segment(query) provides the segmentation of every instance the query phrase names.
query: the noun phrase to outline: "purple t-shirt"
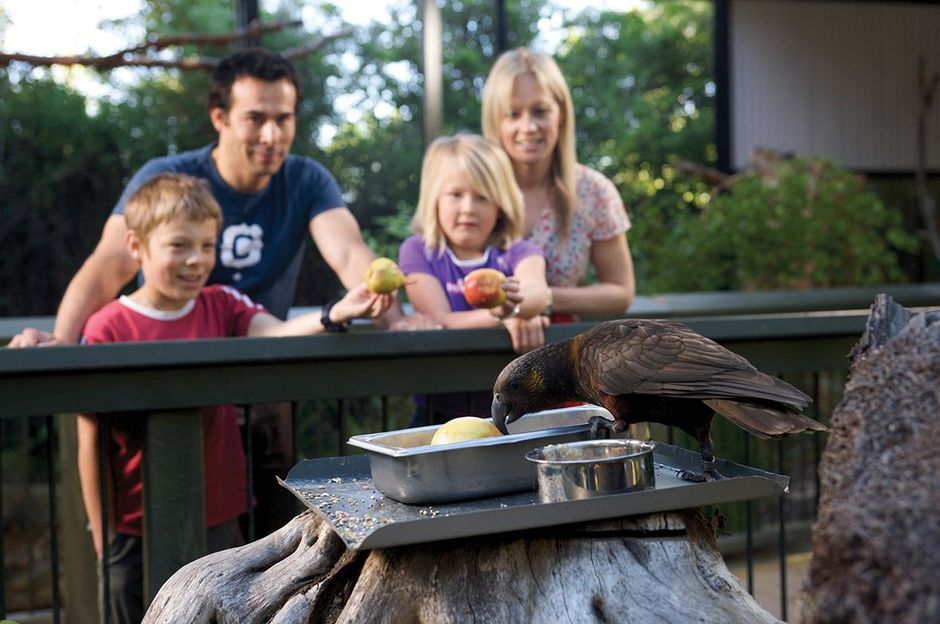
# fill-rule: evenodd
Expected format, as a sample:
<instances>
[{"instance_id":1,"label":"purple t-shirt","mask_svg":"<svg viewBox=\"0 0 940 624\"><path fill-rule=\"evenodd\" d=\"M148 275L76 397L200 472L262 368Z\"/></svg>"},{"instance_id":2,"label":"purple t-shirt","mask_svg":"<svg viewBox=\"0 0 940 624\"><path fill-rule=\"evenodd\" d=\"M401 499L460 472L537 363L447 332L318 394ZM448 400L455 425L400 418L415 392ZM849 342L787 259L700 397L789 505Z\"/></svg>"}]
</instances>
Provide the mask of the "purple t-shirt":
<instances>
[{"instance_id":1,"label":"purple t-shirt","mask_svg":"<svg viewBox=\"0 0 940 624\"><path fill-rule=\"evenodd\" d=\"M483 256L472 260L458 260L448 247L441 253L426 248L423 239L417 234L406 239L400 246L398 261L399 267L406 276L415 273L428 274L438 279L443 286L452 311L466 311L474 309L466 301L463 294L463 280L466 275L479 268L489 268L499 270L507 276L513 275L518 264L524 259L533 255L544 256L544 252L535 244L522 240L513 243L508 250L501 250L494 247L488 247Z\"/></svg>"}]
</instances>

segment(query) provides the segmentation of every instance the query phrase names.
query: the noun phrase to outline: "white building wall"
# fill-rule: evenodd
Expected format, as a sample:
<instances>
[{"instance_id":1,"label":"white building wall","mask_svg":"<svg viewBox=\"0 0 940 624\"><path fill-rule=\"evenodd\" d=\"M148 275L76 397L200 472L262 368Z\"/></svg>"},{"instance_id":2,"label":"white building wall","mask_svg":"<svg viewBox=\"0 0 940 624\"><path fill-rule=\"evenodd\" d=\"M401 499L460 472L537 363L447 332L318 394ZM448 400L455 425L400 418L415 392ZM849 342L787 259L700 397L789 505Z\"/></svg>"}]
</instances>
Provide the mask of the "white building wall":
<instances>
[{"instance_id":1,"label":"white building wall","mask_svg":"<svg viewBox=\"0 0 940 624\"><path fill-rule=\"evenodd\" d=\"M730 0L730 44L731 166L741 168L755 147L764 147L805 156L821 156L852 168L871 171L911 171L916 163L917 65L919 55L926 57L928 74L940 71L940 5L898 2L850 2L839 0ZM928 169L940 171L940 88L928 121Z\"/></svg>"}]
</instances>

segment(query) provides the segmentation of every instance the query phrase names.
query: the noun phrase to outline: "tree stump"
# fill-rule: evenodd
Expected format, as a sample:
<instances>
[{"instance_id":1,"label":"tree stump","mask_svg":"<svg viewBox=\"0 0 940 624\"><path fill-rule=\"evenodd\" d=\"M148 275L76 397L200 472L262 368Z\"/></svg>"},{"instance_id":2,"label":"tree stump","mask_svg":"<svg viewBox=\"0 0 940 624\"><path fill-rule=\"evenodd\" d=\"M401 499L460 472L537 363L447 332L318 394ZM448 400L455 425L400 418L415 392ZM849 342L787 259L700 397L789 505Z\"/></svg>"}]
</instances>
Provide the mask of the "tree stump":
<instances>
[{"instance_id":1,"label":"tree stump","mask_svg":"<svg viewBox=\"0 0 940 624\"><path fill-rule=\"evenodd\" d=\"M873 305L865 334L851 354L850 376L842 400L833 413L829 439L820 466L821 495L818 519L813 538L813 556L808 578L803 615L805 622L876 622L909 623L940 622L940 487L936 486L940 469L940 355L940 312L913 316L887 296L880 294Z\"/></svg>"},{"instance_id":2,"label":"tree stump","mask_svg":"<svg viewBox=\"0 0 940 624\"><path fill-rule=\"evenodd\" d=\"M347 550L333 531L313 512L304 512L276 533L252 544L204 557L182 568L162 587L146 615L144 622L275 622L282 623L419 622L436 623L488 622L605 623L778 622L758 605L726 567L716 548L713 527L697 510L517 533L384 549L363 553Z\"/></svg>"}]
</instances>

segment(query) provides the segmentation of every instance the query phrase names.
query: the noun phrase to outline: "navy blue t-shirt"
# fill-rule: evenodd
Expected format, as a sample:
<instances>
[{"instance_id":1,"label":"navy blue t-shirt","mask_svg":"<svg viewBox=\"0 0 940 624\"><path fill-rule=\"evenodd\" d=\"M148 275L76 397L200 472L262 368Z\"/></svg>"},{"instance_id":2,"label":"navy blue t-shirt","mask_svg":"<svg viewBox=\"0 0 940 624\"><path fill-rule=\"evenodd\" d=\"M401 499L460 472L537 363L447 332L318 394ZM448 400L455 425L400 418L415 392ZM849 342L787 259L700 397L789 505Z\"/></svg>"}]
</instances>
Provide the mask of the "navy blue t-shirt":
<instances>
[{"instance_id":1,"label":"navy blue t-shirt","mask_svg":"<svg viewBox=\"0 0 940 624\"><path fill-rule=\"evenodd\" d=\"M321 164L307 157L290 155L265 188L257 193L245 193L235 190L222 180L211 157L214 144L200 149L150 160L131 178L111 214L123 214L125 202L145 182L159 173L172 172L183 173L208 180L214 195L222 208L223 222L218 244L216 264L208 283L232 285L247 294L273 314L283 319L293 302L305 245L309 235L309 223L316 215L329 209L345 206L337 181Z\"/></svg>"}]
</instances>

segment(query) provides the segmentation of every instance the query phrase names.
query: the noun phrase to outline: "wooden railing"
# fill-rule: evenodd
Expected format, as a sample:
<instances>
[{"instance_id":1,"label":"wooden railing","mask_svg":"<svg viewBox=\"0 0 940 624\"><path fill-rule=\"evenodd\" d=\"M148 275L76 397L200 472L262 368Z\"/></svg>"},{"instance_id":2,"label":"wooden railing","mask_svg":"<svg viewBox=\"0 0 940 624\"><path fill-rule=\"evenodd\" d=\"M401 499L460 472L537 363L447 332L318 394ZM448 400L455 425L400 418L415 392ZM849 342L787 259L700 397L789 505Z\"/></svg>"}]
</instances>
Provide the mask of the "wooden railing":
<instances>
[{"instance_id":1,"label":"wooden railing","mask_svg":"<svg viewBox=\"0 0 940 624\"><path fill-rule=\"evenodd\" d=\"M38 417L67 412L110 412L134 410L147 414L147 448L154 450L145 455L145 545L146 591L150 596L180 565L204 553L201 423L196 407L226 403L249 405L270 402L488 390L501 368L513 358L507 334L500 330L386 332L363 329L344 335L269 339L251 338L0 350L0 418ZM887 291L907 307L940 305L940 285L879 289L843 289L841 301L854 309L818 311L818 306L839 307L829 291L794 292L769 298L763 294L700 295L699 303L709 299L712 305L694 309L695 295L675 295L638 301L630 316L679 316L690 327L726 345L767 372L782 373L845 369L846 356L864 328L868 306L877 291ZM593 324L587 322L550 327L546 340L553 341L573 336ZM785 313L757 314L770 305L791 310ZM727 315L729 308L756 313ZM716 309L725 315L709 316Z\"/></svg>"}]
</instances>

